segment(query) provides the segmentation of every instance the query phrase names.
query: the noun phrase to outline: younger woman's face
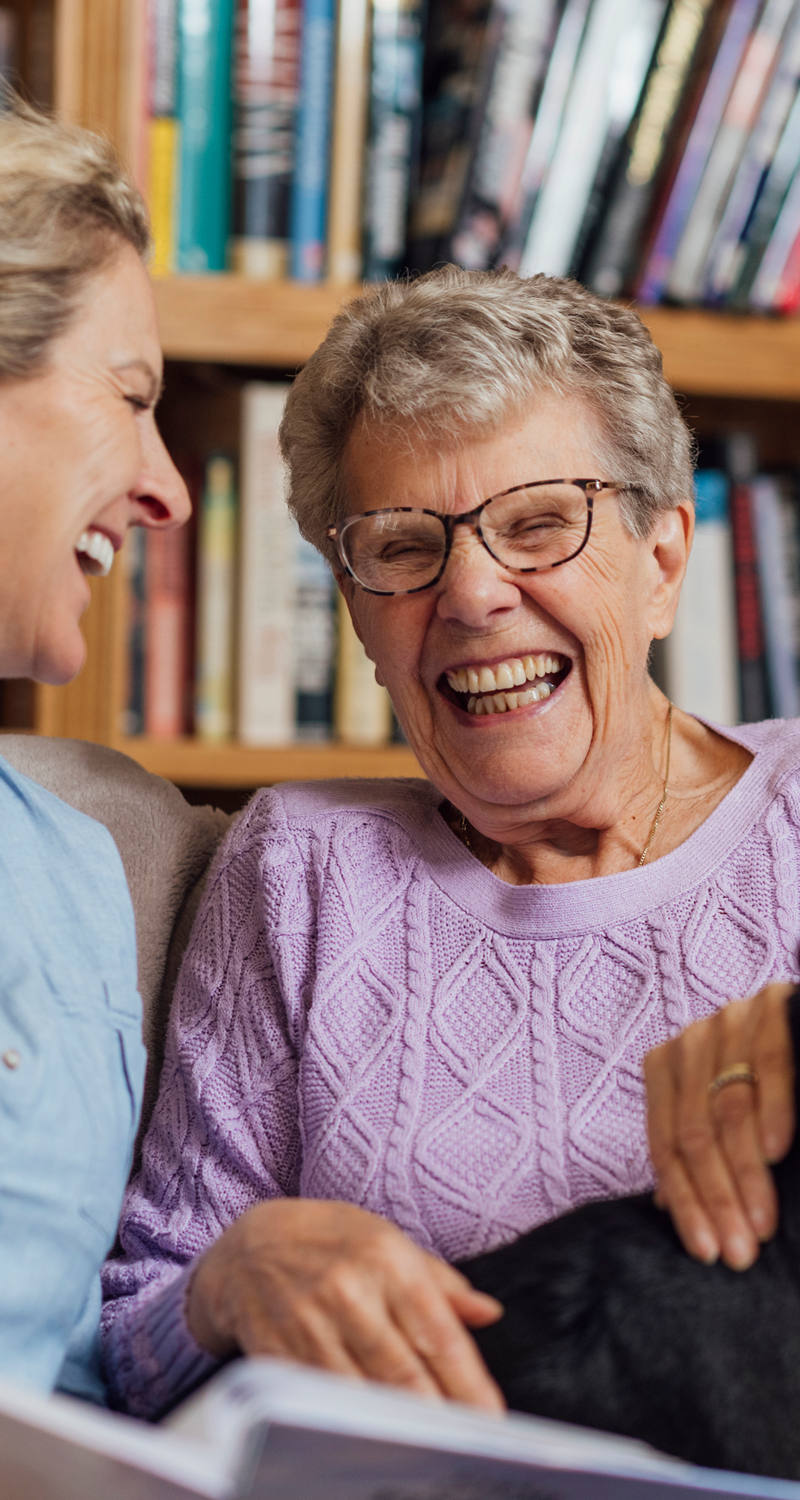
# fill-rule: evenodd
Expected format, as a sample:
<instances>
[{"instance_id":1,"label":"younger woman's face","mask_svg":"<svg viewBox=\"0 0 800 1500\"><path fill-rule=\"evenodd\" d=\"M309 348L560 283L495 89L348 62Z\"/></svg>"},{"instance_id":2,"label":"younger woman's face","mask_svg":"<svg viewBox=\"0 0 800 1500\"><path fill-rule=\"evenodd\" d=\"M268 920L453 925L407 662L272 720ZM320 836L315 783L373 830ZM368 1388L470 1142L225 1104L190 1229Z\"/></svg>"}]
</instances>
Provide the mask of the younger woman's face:
<instances>
[{"instance_id":1,"label":"younger woman's face","mask_svg":"<svg viewBox=\"0 0 800 1500\"><path fill-rule=\"evenodd\" d=\"M123 243L114 258L87 282L69 327L53 343L46 366L31 378L0 384L0 440L3 456L0 544L0 677L24 676L51 683L65 683L81 668L86 651L79 622L90 600L88 577L108 571L131 525L167 527L183 523L191 513L187 490L164 447L155 423L155 408L162 380L162 360L152 291L139 255Z\"/></svg>"}]
</instances>

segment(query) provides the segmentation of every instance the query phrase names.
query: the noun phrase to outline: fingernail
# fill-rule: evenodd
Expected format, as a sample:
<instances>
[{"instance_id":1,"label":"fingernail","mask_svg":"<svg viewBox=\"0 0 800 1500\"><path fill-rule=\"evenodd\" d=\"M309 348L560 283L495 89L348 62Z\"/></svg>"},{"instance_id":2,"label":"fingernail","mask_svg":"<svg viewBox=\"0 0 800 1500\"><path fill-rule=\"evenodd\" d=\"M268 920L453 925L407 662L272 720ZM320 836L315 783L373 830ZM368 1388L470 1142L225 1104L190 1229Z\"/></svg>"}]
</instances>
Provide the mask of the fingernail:
<instances>
[{"instance_id":1,"label":"fingernail","mask_svg":"<svg viewBox=\"0 0 800 1500\"><path fill-rule=\"evenodd\" d=\"M759 1239L764 1240L770 1237L772 1230L772 1217L769 1211L760 1206L754 1206L750 1212L750 1218L754 1229Z\"/></svg>"},{"instance_id":2,"label":"fingernail","mask_svg":"<svg viewBox=\"0 0 800 1500\"><path fill-rule=\"evenodd\" d=\"M737 1270L747 1270L756 1258L751 1242L743 1236L735 1235L725 1243L725 1260L731 1268Z\"/></svg>"},{"instance_id":3,"label":"fingernail","mask_svg":"<svg viewBox=\"0 0 800 1500\"><path fill-rule=\"evenodd\" d=\"M715 1263L719 1257L719 1245L710 1233L703 1231L696 1236L696 1254L704 1263L710 1265Z\"/></svg>"}]
</instances>

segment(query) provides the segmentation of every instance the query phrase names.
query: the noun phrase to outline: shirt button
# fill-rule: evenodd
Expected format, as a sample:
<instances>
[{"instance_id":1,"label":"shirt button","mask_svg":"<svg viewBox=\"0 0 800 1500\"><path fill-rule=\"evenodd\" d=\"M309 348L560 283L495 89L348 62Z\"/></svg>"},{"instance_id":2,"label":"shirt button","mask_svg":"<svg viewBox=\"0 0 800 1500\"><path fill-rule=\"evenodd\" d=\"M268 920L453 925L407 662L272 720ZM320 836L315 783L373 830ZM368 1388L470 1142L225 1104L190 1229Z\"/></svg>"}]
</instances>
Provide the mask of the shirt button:
<instances>
[{"instance_id":1,"label":"shirt button","mask_svg":"<svg viewBox=\"0 0 800 1500\"><path fill-rule=\"evenodd\" d=\"M20 1053L16 1049L10 1048L5 1051L2 1055L2 1061L6 1068L10 1070L14 1070L20 1065L21 1059Z\"/></svg>"}]
</instances>

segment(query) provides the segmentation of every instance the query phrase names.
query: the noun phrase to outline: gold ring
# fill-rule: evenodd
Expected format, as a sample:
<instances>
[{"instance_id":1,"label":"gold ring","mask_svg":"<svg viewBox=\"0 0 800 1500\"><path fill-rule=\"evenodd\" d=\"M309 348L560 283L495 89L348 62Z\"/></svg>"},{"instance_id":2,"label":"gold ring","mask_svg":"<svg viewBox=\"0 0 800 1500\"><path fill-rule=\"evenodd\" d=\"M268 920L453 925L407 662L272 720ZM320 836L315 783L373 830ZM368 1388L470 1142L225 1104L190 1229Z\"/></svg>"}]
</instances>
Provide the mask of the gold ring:
<instances>
[{"instance_id":1,"label":"gold ring","mask_svg":"<svg viewBox=\"0 0 800 1500\"><path fill-rule=\"evenodd\" d=\"M712 1096L731 1085L741 1083L756 1087L759 1081L757 1072L746 1062L737 1062L724 1069L714 1077L708 1086L708 1093Z\"/></svg>"}]
</instances>

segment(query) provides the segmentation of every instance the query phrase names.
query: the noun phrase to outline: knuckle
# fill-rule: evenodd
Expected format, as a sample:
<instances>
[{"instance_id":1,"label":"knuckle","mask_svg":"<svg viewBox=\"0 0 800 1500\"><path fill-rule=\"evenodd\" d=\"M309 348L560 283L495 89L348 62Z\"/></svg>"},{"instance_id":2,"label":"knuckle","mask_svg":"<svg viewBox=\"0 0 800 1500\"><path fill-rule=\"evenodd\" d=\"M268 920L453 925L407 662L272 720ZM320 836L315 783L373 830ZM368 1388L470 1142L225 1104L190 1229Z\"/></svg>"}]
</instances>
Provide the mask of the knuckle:
<instances>
[{"instance_id":1,"label":"knuckle","mask_svg":"<svg viewBox=\"0 0 800 1500\"><path fill-rule=\"evenodd\" d=\"M677 1135L677 1143L680 1154L689 1161L693 1161L707 1154L715 1144L715 1133L710 1121L701 1118L688 1120L679 1124Z\"/></svg>"}]
</instances>

